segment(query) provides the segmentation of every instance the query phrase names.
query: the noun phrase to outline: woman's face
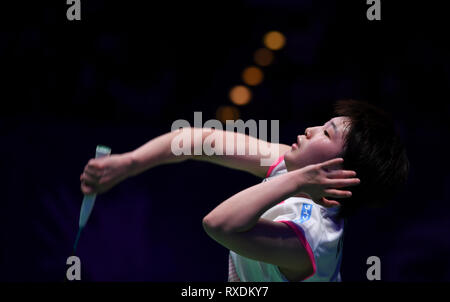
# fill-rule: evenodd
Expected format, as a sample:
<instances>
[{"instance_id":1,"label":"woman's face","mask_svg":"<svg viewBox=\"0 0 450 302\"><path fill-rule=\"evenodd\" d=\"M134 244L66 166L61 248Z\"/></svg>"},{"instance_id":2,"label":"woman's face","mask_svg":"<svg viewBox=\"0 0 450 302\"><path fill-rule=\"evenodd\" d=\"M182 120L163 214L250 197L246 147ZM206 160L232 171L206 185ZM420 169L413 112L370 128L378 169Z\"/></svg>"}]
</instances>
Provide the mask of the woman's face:
<instances>
[{"instance_id":1,"label":"woman's face","mask_svg":"<svg viewBox=\"0 0 450 302\"><path fill-rule=\"evenodd\" d=\"M341 156L344 150L344 139L349 129L350 119L347 117L342 116L333 118L321 126L307 128L304 135L298 135L296 143L292 144L292 148L284 154L285 163L288 171L299 169L311 164L317 164Z\"/></svg>"}]
</instances>

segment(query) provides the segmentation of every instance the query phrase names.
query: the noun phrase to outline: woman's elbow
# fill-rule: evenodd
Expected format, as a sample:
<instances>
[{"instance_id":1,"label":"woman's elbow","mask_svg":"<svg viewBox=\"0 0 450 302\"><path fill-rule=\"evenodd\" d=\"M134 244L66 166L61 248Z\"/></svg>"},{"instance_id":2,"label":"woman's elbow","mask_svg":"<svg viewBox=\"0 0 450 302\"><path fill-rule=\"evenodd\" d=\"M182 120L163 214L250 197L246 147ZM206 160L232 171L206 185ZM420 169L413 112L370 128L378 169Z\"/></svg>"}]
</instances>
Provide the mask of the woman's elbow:
<instances>
[{"instance_id":1,"label":"woman's elbow","mask_svg":"<svg viewBox=\"0 0 450 302\"><path fill-rule=\"evenodd\" d=\"M248 230L249 228L238 223L238 220L234 219L236 217L226 217L222 215L216 215L215 213L211 213L203 218L203 227L206 232L212 237L224 236L231 235L235 233L239 233Z\"/></svg>"},{"instance_id":2,"label":"woman's elbow","mask_svg":"<svg viewBox=\"0 0 450 302\"><path fill-rule=\"evenodd\" d=\"M210 213L204 217L202 221L203 229L211 236L215 234L217 235L220 234L225 234L232 231L221 218L216 215Z\"/></svg>"},{"instance_id":3,"label":"woman's elbow","mask_svg":"<svg viewBox=\"0 0 450 302\"><path fill-rule=\"evenodd\" d=\"M220 228L220 226L217 222L217 218L216 220L210 213L203 218L202 223L203 227L206 232L212 231Z\"/></svg>"}]
</instances>

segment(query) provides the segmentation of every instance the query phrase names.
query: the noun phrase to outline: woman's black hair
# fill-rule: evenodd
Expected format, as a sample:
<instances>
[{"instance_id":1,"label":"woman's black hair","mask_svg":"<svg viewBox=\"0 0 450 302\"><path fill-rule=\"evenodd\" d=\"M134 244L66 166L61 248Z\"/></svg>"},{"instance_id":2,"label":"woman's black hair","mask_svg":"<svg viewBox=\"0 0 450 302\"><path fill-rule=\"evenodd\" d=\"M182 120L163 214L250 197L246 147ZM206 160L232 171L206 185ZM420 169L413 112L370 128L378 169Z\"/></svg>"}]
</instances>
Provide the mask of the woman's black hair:
<instances>
[{"instance_id":1,"label":"woman's black hair","mask_svg":"<svg viewBox=\"0 0 450 302\"><path fill-rule=\"evenodd\" d=\"M345 218L353 214L361 207L381 207L394 197L406 182L409 169L409 163L404 145L396 132L393 120L386 112L366 102L351 100L341 100L335 103L334 109L336 116L347 116L351 122L345 140L343 157L344 161L344 169L354 170L361 181L359 185L350 188L353 197L339 200L341 204L339 216Z\"/></svg>"}]
</instances>

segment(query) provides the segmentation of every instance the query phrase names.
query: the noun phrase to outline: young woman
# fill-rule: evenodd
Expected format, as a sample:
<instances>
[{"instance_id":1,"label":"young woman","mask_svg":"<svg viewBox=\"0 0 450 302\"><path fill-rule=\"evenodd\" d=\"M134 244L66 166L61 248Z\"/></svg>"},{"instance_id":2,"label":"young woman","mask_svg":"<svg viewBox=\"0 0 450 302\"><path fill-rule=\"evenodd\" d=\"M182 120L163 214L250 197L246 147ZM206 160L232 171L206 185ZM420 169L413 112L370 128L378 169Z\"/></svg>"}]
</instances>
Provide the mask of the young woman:
<instances>
[{"instance_id":1,"label":"young woman","mask_svg":"<svg viewBox=\"0 0 450 302\"><path fill-rule=\"evenodd\" d=\"M370 104L351 100L337 102L335 108L336 116L322 125L306 129L304 134L299 135L292 146L281 144L271 146L277 148L282 156L270 167L260 166L261 154L249 155L249 148L259 143L257 138L233 132L234 139L245 139L245 145L235 144L233 155L190 155L174 156L171 150L171 140L180 135L186 135L191 143L191 150L203 142L215 129L186 128L167 133L152 140L132 152L89 161L81 176L81 189L84 194L103 193L126 178L140 173L157 165L178 162L189 159L202 160L248 172L264 178L263 182L241 191L221 203L203 219L203 227L210 237L230 250L229 265L229 281L341 281L340 272L344 218L360 207L381 205L392 197L400 185L405 182L409 165L404 148L395 132L392 120L383 112ZM224 140L220 146L226 150L226 140L223 134Z\"/></svg>"}]
</instances>

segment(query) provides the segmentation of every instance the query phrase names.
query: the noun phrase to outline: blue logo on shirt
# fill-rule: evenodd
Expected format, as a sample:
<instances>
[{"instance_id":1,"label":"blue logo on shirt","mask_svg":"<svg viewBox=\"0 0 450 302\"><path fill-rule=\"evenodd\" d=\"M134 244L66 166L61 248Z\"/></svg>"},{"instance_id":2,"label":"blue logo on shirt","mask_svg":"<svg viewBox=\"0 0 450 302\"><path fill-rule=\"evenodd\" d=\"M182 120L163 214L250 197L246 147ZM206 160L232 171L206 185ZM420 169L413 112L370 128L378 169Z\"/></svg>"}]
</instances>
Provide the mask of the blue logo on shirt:
<instances>
[{"instance_id":1,"label":"blue logo on shirt","mask_svg":"<svg viewBox=\"0 0 450 302\"><path fill-rule=\"evenodd\" d=\"M305 222L309 220L311 216L312 206L311 204L304 203L302 206L301 212L300 223L301 223Z\"/></svg>"}]
</instances>

